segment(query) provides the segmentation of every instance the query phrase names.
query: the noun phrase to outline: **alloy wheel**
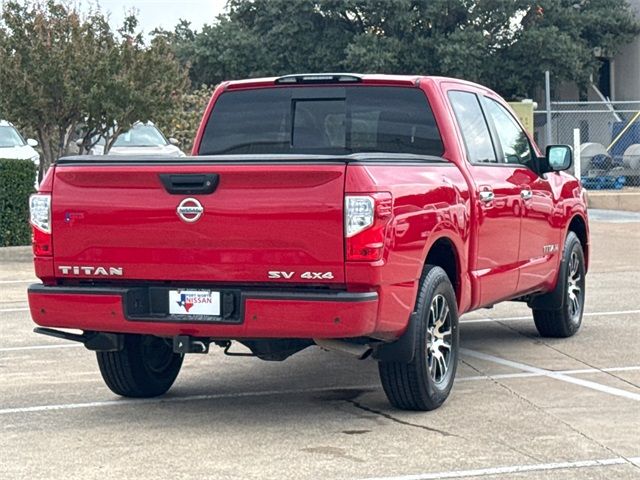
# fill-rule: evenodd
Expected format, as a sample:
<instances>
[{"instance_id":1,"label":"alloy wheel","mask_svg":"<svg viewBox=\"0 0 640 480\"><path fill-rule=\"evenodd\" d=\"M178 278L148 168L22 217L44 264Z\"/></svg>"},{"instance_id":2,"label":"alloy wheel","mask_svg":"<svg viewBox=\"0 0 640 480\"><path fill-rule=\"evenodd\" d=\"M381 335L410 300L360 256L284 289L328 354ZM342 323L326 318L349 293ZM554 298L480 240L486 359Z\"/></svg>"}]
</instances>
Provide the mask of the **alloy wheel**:
<instances>
[{"instance_id":1,"label":"alloy wheel","mask_svg":"<svg viewBox=\"0 0 640 480\"><path fill-rule=\"evenodd\" d=\"M575 322L579 321L582 312L583 302L583 278L579 256L574 250L570 255L569 269L569 273L567 281L567 294L569 314L572 321Z\"/></svg>"},{"instance_id":2,"label":"alloy wheel","mask_svg":"<svg viewBox=\"0 0 640 480\"><path fill-rule=\"evenodd\" d=\"M439 294L434 297L430 305L427 332L427 356L429 373L432 379L435 384L440 384L445 381L450 365L452 353L452 339L451 312L445 297Z\"/></svg>"}]
</instances>

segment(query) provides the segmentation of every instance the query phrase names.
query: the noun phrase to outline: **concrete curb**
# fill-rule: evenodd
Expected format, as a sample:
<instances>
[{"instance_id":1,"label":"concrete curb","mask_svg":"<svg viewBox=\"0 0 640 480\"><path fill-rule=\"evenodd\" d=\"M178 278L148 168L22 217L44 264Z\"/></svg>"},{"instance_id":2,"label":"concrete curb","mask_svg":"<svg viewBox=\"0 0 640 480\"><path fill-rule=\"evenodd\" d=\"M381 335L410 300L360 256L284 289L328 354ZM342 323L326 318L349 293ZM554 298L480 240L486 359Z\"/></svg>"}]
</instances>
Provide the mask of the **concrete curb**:
<instances>
[{"instance_id":1,"label":"concrete curb","mask_svg":"<svg viewBox=\"0 0 640 480\"><path fill-rule=\"evenodd\" d=\"M640 212L640 190L634 190L610 191L598 191L588 190L588 208L608 210L620 210L625 211Z\"/></svg>"},{"instance_id":2,"label":"concrete curb","mask_svg":"<svg viewBox=\"0 0 640 480\"><path fill-rule=\"evenodd\" d=\"M20 262L31 261L33 255L31 246L19 246L15 247L4 247L0 248L0 262L8 263L9 262Z\"/></svg>"}]
</instances>

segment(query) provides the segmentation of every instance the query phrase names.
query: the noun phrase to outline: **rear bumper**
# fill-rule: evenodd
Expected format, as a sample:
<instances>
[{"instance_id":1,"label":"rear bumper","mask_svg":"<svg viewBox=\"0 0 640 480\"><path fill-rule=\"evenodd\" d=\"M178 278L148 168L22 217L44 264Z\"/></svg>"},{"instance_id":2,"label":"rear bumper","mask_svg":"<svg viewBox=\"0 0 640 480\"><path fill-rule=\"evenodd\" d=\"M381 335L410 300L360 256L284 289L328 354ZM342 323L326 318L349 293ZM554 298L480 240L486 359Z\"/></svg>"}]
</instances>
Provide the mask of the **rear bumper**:
<instances>
[{"instance_id":1,"label":"rear bumper","mask_svg":"<svg viewBox=\"0 0 640 480\"><path fill-rule=\"evenodd\" d=\"M257 338L345 338L374 335L377 326L378 294L374 292L357 293L312 291L292 292L279 292L232 289L236 303L236 312L232 317L211 321L178 320L164 313L148 313L154 309L148 306L141 308L139 302L133 301L146 296L149 289L142 287L121 288L48 286L33 284L28 289L29 304L32 318L41 327L66 328L103 332L149 334L164 336L186 335L222 339Z\"/></svg>"}]
</instances>

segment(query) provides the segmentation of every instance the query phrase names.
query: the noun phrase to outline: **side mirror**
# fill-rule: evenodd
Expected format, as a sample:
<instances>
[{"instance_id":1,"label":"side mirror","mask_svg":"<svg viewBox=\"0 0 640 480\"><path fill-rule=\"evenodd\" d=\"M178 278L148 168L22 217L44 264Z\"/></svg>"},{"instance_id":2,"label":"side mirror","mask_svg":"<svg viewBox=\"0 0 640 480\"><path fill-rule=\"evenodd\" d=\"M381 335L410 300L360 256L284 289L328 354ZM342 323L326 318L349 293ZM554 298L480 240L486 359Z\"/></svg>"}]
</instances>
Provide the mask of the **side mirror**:
<instances>
[{"instance_id":1,"label":"side mirror","mask_svg":"<svg viewBox=\"0 0 640 480\"><path fill-rule=\"evenodd\" d=\"M38 141L34 139L30 138L26 140L27 145L31 147L35 147L38 146Z\"/></svg>"},{"instance_id":2,"label":"side mirror","mask_svg":"<svg viewBox=\"0 0 640 480\"><path fill-rule=\"evenodd\" d=\"M168 140L169 144L176 146L180 146L180 144L181 142L177 139L173 137L170 137Z\"/></svg>"},{"instance_id":3,"label":"side mirror","mask_svg":"<svg viewBox=\"0 0 640 480\"><path fill-rule=\"evenodd\" d=\"M545 164L545 171L563 171L567 170L572 166L573 160L573 151L571 147L566 145L550 145L546 147Z\"/></svg>"}]
</instances>

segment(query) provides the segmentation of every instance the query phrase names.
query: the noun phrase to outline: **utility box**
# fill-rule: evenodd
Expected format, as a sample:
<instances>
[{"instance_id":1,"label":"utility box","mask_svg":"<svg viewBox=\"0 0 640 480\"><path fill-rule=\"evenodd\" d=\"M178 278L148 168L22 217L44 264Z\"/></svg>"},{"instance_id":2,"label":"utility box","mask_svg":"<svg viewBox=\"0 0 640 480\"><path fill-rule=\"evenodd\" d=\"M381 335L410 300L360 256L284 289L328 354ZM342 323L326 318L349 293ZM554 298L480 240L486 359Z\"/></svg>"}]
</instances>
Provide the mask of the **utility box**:
<instances>
[{"instance_id":1,"label":"utility box","mask_svg":"<svg viewBox=\"0 0 640 480\"><path fill-rule=\"evenodd\" d=\"M530 135L534 135L534 122L533 118L534 116L533 112L536 105L532 100L524 100L520 102L509 102L509 104L516 114L525 129Z\"/></svg>"}]
</instances>

